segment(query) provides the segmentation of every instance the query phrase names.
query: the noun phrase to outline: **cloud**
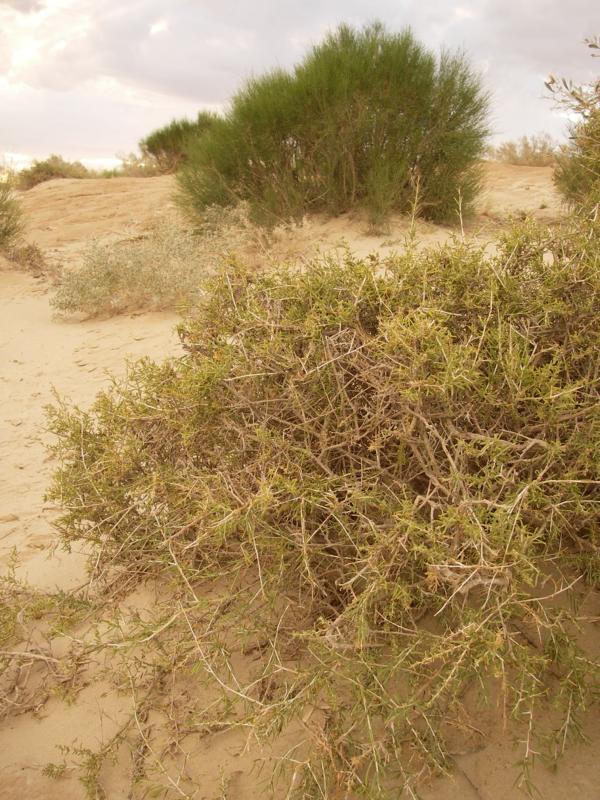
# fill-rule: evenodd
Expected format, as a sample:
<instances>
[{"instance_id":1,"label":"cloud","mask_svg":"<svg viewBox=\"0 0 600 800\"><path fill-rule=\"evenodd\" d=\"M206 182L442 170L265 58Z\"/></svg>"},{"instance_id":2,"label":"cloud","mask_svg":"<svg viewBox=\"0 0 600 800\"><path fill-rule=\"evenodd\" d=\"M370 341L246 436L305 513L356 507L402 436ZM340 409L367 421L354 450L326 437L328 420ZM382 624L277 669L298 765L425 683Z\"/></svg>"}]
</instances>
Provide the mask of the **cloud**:
<instances>
[{"instance_id":1,"label":"cloud","mask_svg":"<svg viewBox=\"0 0 600 800\"><path fill-rule=\"evenodd\" d=\"M57 92L68 93L72 100L61 102L75 119L82 111L75 99L94 97L111 85L116 104L128 102L139 108L148 97L161 98L164 122L172 108L222 106L248 77L279 66L291 67L325 32L343 21L360 26L378 17L393 30L410 25L418 37L431 48L464 48L484 75L486 85L494 95L493 124L499 136L513 136L542 129L558 134L563 124L543 98L543 79L551 72L586 80L592 65L581 40L596 32L597 0L570 0L567 14L563 0L532 0L517 4L499 0L441 0L429 3L392 0L371 0L367 11L363 0L279 0L275 14L272 0L204 0L201 4L195 0L100 0L11 0L0 7L0 109L7 86L37 91L36 97L48 97ZM56 124L50 118L43 129Z\"/></svg>"},{"instance_id":2,"label":"cloud","mask_svg":"<svg viewBox=\"0 0 600 800\"><path fill-rule=\"evenodd\" d=\"M151 25L149 32L151 36L157 35L164 32L168 31L169 27L169 24L167 20L163 18Z\"/></svg>"},{"instance_id":3,"label":"cloud","mask_svg":"<svg viewBox=\"0 0 600 800\"><path fill-rule=\"evenodd\" d=\"M41 0L3 0L2 4L22 13L26 13L39 10L44 6Z\"/></svg>"}]
</instances>

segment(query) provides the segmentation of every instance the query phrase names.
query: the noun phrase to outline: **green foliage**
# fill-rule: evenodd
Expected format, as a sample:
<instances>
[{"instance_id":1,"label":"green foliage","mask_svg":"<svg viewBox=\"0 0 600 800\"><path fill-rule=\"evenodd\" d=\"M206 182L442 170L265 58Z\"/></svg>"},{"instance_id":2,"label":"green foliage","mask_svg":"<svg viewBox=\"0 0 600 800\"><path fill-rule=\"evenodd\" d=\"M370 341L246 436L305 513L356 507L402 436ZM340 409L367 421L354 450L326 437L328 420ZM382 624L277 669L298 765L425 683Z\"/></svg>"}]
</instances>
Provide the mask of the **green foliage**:
<instances>
[{"instance_id":1,"label":"green foliage","mask_svg":"<svg viewBox=\"0 0 600 800\"><path fill-rule=\"evenodd\" d=\"M0 250L4 250L15 244L22 230L22 213L20 205L12 190L11 184L7 181L0 180Z\"/></svg>"},{"instance_id":2,"label":"green foliage","mask_svg":"<svg viewBox=\"0 0 600 800\"><path fill-rule=\"evenodd\" d=\"M409 30L393 35L377 24L358 31L343 25L312 50L292 73L277 70L250 82L234 97L228 114L190 146L188 159L178 177L184 205L198 212L212 204L229 205L241 199L248 201L255 217L270 224L301 217L306 211L321 210L336 214L356 206L367 208L374 223L381 222L391 210L409 211L418 187L421 214L436 221L457 218L459 203L467 211L479 185L477 162L485 150L487 98L476 75L462 55L442 54L438 60L418 43Z\"/></svg>"},{"instance_id":3,"label":"green foliage","mask_svg":"<svg viewBox=\"0 0 600 800\"><path fill-rule=\"evenodd\" d=\"M575 86L565 79L559 80L551 76L547 84L560 106L579 119L570 127L570 145L559 154L554 175L556 186L567 201L574 206L582 205L588 208L600 203L600 77L585 86ZM600 50L600 43L596 40L588 40L587 45L594 50Z\"/></svg>"},{"instance_id":4,"label":"green foliage","mask_svg":"<svg viewBox=\"0 0 600 800\"><path fill-rule=\"evenodd\" d=\"M67 314L81 312L88 316L111 315L138 310L155 310L172 309L189 304L198 298L202 281L232 249L239 248L248 242L250 235L241 210L235 209L223 214L204 214L203 229L196 231L185 230L173 220L163 220L144 236L118 243L104 244L93 241L84 253L82 266L63 271L51 304L57 311Z\"/></svg>"},{"instance_id":5,"label":"green foliage","mask_svg":"<svg viewBox=\"0 0 600 800\"><path fill-rule=\"evenodd\" d=\"M41 160L34 160L33 164L28 168L21 170L17 176L19 188L25 190L30 189L43 182L59 178L84 178L93 176L89 170L80 162L70 162L65 160L59 155L52 154L47 159Z\"/></svg>"},{"instance_id":6,"label":"green foliage","mask_svg":"<svg viewBox=\"0 0 600 800\"><path fill-rule=\"evenodd\" d=\"M139 145L143 158L153 162L161 173L174 172L186 158L186 154L191 142L198 140L208 131L212 128L218 116L209 112L200 111L195 122L187 119L174 120L167 125L153 132L141 141Z\"/></svg>"},{"instance_id":7,"label":"green foliage","mask_svg":"<svg viewBox=\"0 0 600 800\"><path fill-rule=\"evenodd\" d=\"M548 134L544 133L530 137L524 136L517 141L506 141L495 147L490 148L489 153L490 157L497 161L516 165L529 166L553 166L556 160L558 152L558 146Z\"/></svg>"},{"instance_id":8,"label":"green foliage","mask_svg":"<svg viewBox=\"0 0 600 800\"><path fill-rule=\"evenodd\" d=\"M291 757L303 797L383 796L390 780L410 785L425 768L446 769L445 725L464 725L466 687L499 685L507 712L523 728L529 754L536 711L547 698L565 711L559 738L564 746L598 684L598 668L573 642L575 615L546 597L562 595L584 566L599 563L600 331L596 318L600 299L600 223L594 218L549 232L526 222L505 234L494 257L461 242L422 254L413 249L392 259L318 259L301 271L285 268L258 275L230 267L210 281L196 309L179 328L186 356L159 364L144 360L133 366L127 379L100 395L90 412L61 405L50 416L60 464L50 495L64 508L59 524L66 545L82 540L91 549L95 575L123 572L129 582L156 574L176 581L180 592L166 622L141 632L139 641L178 653L177 675L185 668L212 676L234 721L266 736L317 708L322 718L306 761ZM245 647L256 653L254 672L248 678L237 667ZM226 581L225 597L212 604L205 587L220 578Z\"/></svg>"}]
</instances>

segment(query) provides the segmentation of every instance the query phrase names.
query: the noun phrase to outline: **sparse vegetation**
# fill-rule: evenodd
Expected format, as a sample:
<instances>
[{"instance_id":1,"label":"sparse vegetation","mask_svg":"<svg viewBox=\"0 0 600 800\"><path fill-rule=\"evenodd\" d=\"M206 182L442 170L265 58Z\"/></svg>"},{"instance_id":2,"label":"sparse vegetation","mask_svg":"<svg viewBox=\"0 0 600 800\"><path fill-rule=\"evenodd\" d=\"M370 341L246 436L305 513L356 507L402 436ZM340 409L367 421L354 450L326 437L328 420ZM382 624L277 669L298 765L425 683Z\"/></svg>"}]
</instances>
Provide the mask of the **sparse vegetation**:
<instances>
[{"instance_id":1,"label":"sparse vegetation","mask_svg":"<svg viewBox=\"0 0 600 800\"><path fill-rule=\"evenodd\" d=\"M187 151L192 141L200 139L204 133L211 129L218 116L209 112L200 111L195 122L187 119L174 120L169 124L155 131L141 141L139 145L143 158L154 164L159 172L168 173L176 171L186 157Z\"/></svg>"},{"instance_id":2,"label":"sparse vegetation","mask_svg":"<svg viewBox=\"0 0 600 800\"><path fill-rule=\"evenodd\" d=\"M523 166L551 166L555 164L559 148L558 144L547 134L542 134L531 136L523 136L517 141L510 141L504 142L497 146L489 148L488 156L499 162Z\"/></svg>"},{"instance_id":3,"label":"sparse vegetation","mask_svg":"<svg viewBox=\"0 0 600 800\"><path fill-rule=\"evenodd\" d=\"M458 243L425 253L412 249L392 259L318 259L302 270L282 269L257 275L231 265L211 280L194 311L179 327L186 356L159 364L146 360L132 367L128 378L100 396L89 412L60 404L50 414L60 466L50 496L64 508L59 524L66 545L81 541L92 549L95 579L133 583L154 576L177 588L161 619L143 621L131 644L145 643L144 668L156 657L152 680L128 679L145 712L135 716L149 759L144 700L169 669L174 677L160 713L172 720L176 681L210 681L221 700L194 699L197 691L181 694L196 730L241 726L261 737L275 735L296 719L306 720L304 745L282 757L297 797L383 797L416 783L425 773L449 768L448 732L473 736L468 697L500 691L505 714L521 733L524 790L531 791L528 772L535 751L557 758L578 729L580 717L599 690L598 664L580 647L576 634L586 583L600 580L598 465L600 438L599 220L593 216L549 232L526 221L506 233L492 259L475 246ZM536 740L536 715L548 701L557 708L554 728ZM240 671L240 656L253 652L251 671Z\"/></svg>"},{"instance_id":4,"label":"sparse vegetation","mask_svg":"<svg viewBox=\"0 0 600 800\"><path fill-rule=\"evenodd\" d=\"M22 230L22 213L20 205L12 189L11 183L7 180L0 180L0 250L5 250L14 245L18 239Z\"/></svg>"},{"instance_id":5,"label":"sparse vegetation","mask_svg":"<svg viewBox=\"0 0 600 800\"><path fill-rule=\"evenodd\" d=\"M131 154L118 156L121 162L118 166L112 169L105 169L92 172L91 170L88 177L111 178L116 177L132 177L136 178L153 177L162 174L154 160L134 153L129 153Z\"/></svg>"},{"instance_id":6,"label":"sparse vegetation","mask_svg":"<svg viewBox=\"0 0 600 800\"><path fill-rule=\"evenodd\" d=\"M201 229L190 230L184 228L173 219L161 220L145 235L115 244L92 243L84 254L82 267L63 271L51 303L56 310L66 314L81 312L89 316L109 315L138 310L162 310L190 304L198 299L202 282L232 250L248 245L253 239L253 234L240 208L225 213L206 213Z\"/></svg>"},{"instance_id":7,"label":"sparse vegetation","mask_svg":"<svg viewBox=\"0 0 600 800\"><path fill-rule=\"evenodd\" d=\"M49 272L54 272L55 268L50 266L44 254L37 244L21 242L10 247L6 252L8 258L13 266L29 272L33 275L38 277Z\"/></svg>"},{"instance_id":8,"label":"sparse vegetation","mask_svg":"<svg viewBox=\"0 0 600 800\"><path fill-rule=\"evenodd\" d=\"M600 77L585 86L577 86L565 79L560 80L550 76L547 85L559 105L579 118L570 128L570 145L561 152L555 171L555 182L557 187L567 201L575 206L580 205L592 207L600 203ZM600 40L588 40L587 44L594 51L600 51Z\"/></svg>"},{"instance_id":9,"label":"sparse vegetation","mask_svg":"<svg viewBox=\"0 0 600 800\"><path fill-rule=\"evenodd\" d=\"M144 155L129 154L121 157L121 164L113 169L92 170L88 168L79 161L71 162L58 155L51 155L45 160L35 160L31 166L20 171L16 177L16 183L21 190L28 190L39 184L50 180L67 178L72 179L129 177L152 177L162 173L155 160Z\"/></svg>"},{"instance_id":10,"label":"sparse vegetation","mask_svg":"<svg viewBox=\"0 0 600 800\"><path fill-rule=\"evenodd\" d=\"M480 184L477 163L485 150L487 99L478 78L462 55L443 54L437 59L418 43L410 31L393 35L377 24L358 31L344 25L313 49L291 73L278 70L251 81L234 97L229 112L189 147L188 158L178 175L184 207L199 212L214 204L225 206L247 201L254 219L270 224L295 219L312 210L338 214L356 206L368 209L373 224L380 224L392 210L409 211L418 192L420 214L434 220L452 220L467 212Z\"/></svg>"},{"instance_id":11,"label":"sparse vegetation","mask_svg":"<svg viewBox=\"0 0 600 800\"><path fill-rule=\"evenodd\" d=\"M83 178L90 177L90 172L83 164L77 161L73 162L67 161L58 155L52 154L47 159L41 160L34 160L31 166L18 172L17 180L19 189L28 190L43 182L58 178Z\"/></svg>"}]
</instances>

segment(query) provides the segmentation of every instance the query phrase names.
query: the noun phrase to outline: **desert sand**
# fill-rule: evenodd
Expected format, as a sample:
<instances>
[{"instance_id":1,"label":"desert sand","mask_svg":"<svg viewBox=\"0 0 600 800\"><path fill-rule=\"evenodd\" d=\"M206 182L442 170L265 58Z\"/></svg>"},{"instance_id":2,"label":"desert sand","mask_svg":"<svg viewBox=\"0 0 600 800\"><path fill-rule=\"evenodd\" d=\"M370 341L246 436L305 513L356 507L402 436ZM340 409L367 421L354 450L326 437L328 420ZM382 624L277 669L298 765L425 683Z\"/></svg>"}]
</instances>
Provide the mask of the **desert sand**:
<instances>
[{"instance_id":1,"label":"desert sand","mask_svg":"<svg viewBox=\"0 0 600 800\"><path fill-rule=\"evenodd\" d=\"M1 334L0 347L2 413L0 433L0 568L4 574L13 566L17 576L42 589L73 589L85 583L86 553L57 550L52 522L57 512L43 498L54 466L46 451L45 406L53 401L54 393L86 407L113 375L123 375L128 360L148 356L157 359L178 353L174 313L156 313L81 321L55 318L48 303L51 286L46 280L13 270L5 263L0 271ZM131 708L129 699L94 677L93 665L74 703L52 697L36 711L0 720L0 800L41 797L50 800L84 800L86 789L69 770L58 780L41 775L46 763L60 761L59 745L96 748L108 739ZM75 266L88 240L117 241L135 236L163 214L173 212L171 177L140 179L60 180L40 185L22 196L29 242L35 242L52 262ZM515 786L517 756L509 735L497 723L497 709L489 708L480 717L487 735L457 753L454 773L421 789L425 800L498 800L523 796ZM273 754L250 743L239 730L211 734L190 742L190 758L202 789L196 798L263 798ZM552 186L550 169L489 164L486 168L486 188L475 217L468 223L465 234L488 242L512 213L528 212L549 223L561 215L560 203ZM359 254L398 249L409 226L405 219L394 219L385 234L370 235L360 218L345 216L331 220L313 219L300 228L280 234L278 244L290 257L346 244ZM591 714L585 727L592 744L577 744L568 750L555 774L541 765L535 771L536 784L547 800L571 797L588 800L598 797L600 782L600 718ZM120 757L103 775L108 800L147 796L130 792L128 759ZM461 231L418 222L418 239L424 243L445 241ZM600 655L600 629L591 622L585 632L592 651ZM302 735L302 730L291 727L274 747L281 752ZM589 597L589 617L598 619L600 604L598 595ZM152 602L142 589L129 603Z\"/></svg>"}]
</instances>

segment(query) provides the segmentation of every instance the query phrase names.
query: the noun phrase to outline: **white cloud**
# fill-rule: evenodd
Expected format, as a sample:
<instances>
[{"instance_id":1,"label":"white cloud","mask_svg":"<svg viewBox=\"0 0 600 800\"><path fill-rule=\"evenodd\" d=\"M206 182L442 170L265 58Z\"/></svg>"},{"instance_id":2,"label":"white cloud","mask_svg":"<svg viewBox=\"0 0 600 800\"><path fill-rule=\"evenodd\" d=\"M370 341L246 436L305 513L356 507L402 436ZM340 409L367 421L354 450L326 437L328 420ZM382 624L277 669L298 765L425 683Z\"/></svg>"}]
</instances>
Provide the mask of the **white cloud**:
<instances>
[{"instance_id":1,"label":"white cloud","mask_svg":"<svg viewBox=\"0 0 600 800\"><path fill-rule=\"evenodd\" d=\"M395 31L411 24L416 35L429 47L465 47L494 95L493 126L499 137L512 137L545 129L558 136L565 123L544 98L543 77L550 72L589 80L589 57L581 42L597 26L597 0L570 0L568 15L563 0L533 0L518 4L497 0L439 0L429 3L399 3L395 0L371 0L368 9L363 0L280 0L275 9L272 0L202 0L47 0L5 0L0 3L0 150L35 152L36 156L56 149L72 156L108 156L133 146L152 127L168 121L172 116L191 115L200 107L221 107L248 76L276 66L291 67L308 47L343 20L359 26L377 17Z\"/></svg>"},{"instance_id":2,"label":"white cloud","mask_svg":"<svg viewBox=\"0 0 600 800\"><path fill-rule=\"evenodd\" d=\"M459 6L454 9L454 16L458 19L472 19L477 16L475 12L471 9L465 7Z\"/></svg>"},{"instance_id":3,"label":"white cloud","mask_svg":"<svg viewBox=\"0 0 600 800\"><path fill-rule=\"evenodd\" d=\"M169 24L167 20L163 18L157 21L150 26L149 32L151 36L154 36L169 30Z\"/></svg>"}]
</instances>

